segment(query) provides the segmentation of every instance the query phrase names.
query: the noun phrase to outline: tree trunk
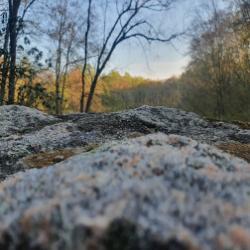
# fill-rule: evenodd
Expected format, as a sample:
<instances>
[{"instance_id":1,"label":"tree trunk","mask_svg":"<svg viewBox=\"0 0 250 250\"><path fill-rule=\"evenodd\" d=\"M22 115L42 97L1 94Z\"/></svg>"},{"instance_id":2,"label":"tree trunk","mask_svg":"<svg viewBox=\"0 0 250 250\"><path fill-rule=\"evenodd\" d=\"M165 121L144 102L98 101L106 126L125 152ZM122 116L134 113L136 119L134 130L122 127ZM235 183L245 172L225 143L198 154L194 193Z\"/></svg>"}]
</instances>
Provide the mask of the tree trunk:
<instances>
[{"instance_id":1,"label":"tree trunk","mask_svg":"<svg viewBox=\"0 0 250 250\"><path fill-rule=\"evenodd\" d=\"M61 66L61 39L59 39L57 52L56 67L56 77L55 86L56 90L55 105L55 111L57 115L60 114L60 98L61 100L60 94L60 90Z\"/></svg>"},{"instance_id":2,"label":"tree trunk","mask_svg":"<svg viewBox=\"0 0 250 250\"><path fill-rule=\"evenodd\" d=\"M66 63L65 70L63 75L63 79L61 92L60 107L60 114L63 114L63 110L64 102L65 91L67 79L69 64L69 59L70 49L68 49L66 59Z\"/></svg>"},{"instance_id":3,"label":"tree trunk","mask_svg":"<svg viewBox=\"0 0 250 250\"><path fill-rule=\"evenodd\" d=\"M80 111L81 113L84 112L85 104L85 95L86 81L85 82L86 74L86 70L83 69L82 76L82 88L80 102Z\"/></svg>"},{"instance_id":4,"label":"tree trunk","mask_svg":"<svg viewBox=\"0 0 250 250\"><path fill-rule=\"evenodd\" d=\"M90 109L93 99L96 87L98 81L99 75L96 74L91 84L90 93L89 93L86 106L85 111L87 114L90 110Z\"/></svg>"},{"instance_id":5,"label":"tree trunk","mask_svg":"<svg viewBox=\"0 0 250 250\"><path fill-rule=\"evenodd\" d=\"M2 70L1 88L0 95L0 105L3 105L4 103L5 94L6 90L7 79L8 75L9 59L9 53L8 49L9 43L9 25L8 23L6 30L4 41L4 56Z\"/></svg>"},{"instance_id":6,"label":"tree trunk","mask_svg":"<svg viewBox=\"0 0 250 250\"><path fill-rule=\"evenodd\" d=\"M87 26L85 34L85 40L84 57L85 55L84 61L84 65L82 71L82 89L80 101L80 112L84 112L85 101L85 97L86 79L86 73L88 65L88 57L89 41L88 41L91 24L91 12L92 0L89 0L88 3L88 9L87 22Z\"/></svg>"},{"instance_id":7,"label":"tree trunk","mask_svg":"<svg viewBox=\"0 0 250 250\"><path fill-rule=\"evenodd\" d=\"M16 77L15 78L16 65L16 58L17 38L17 26L18 18L17 20L18 12L21 0L14 0L13 2L9 0L10 24L9 33L10 31L10 65L9 84L9 89L8 104L14 104L15 100L15 89L16 81L15 83Z\"/></svg>"}]
</instances>

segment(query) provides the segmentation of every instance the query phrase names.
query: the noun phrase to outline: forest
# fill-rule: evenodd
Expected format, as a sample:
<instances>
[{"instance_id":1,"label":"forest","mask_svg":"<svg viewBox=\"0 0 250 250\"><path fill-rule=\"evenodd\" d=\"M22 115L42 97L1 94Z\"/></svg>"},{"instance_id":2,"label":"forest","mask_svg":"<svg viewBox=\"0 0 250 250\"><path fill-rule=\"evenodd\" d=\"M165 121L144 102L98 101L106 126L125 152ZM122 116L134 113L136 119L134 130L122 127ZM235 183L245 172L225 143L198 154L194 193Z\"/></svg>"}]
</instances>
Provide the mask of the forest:
<instances>
[{"instance_id":1,"label":"forest","mask_svg":"<svg viewBox=\"0 0 250 250\"><path fill-rule=\"evenodd\" d=\"M239 120L250 121L250 0L233 0L223 1L221 6L217 0L201 1L199 9L194 9L194 16L189 26L184 30L169 33L157 30L152 16L162 12L166 16L172 7L182 5L185 0L171 0L167 1L147 0L114 1L110 0L100 1L57 0L53 1L35 0L14 0L6 1L2 0L0 4L1 23L0 44L0 105L9 104L16 104L37 108L52 114L62 114L74 112L108 112L138 107L144 105L173 107L195 112L209 118L221 120ZM158 43L168 44L175 43L176 39L188 45L187 55L189 59L188 64L180 75L163 80L153 80L143 76L136 76L108 67L114 53L121 44L138 41L145 44Z\"/></svg>"}]
</instances>

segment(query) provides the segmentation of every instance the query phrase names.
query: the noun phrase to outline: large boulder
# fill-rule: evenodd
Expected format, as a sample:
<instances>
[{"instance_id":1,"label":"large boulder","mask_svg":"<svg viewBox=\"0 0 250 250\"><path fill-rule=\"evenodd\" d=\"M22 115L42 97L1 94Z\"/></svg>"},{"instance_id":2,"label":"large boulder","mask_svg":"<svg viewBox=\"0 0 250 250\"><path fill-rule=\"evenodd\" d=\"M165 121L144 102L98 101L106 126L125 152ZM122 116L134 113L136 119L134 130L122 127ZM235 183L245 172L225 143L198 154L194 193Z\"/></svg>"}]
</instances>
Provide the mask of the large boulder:
<instances>
[{"instance_id":1,"label":"large boulder","mask_svg":"<svg viewBox=\"0 0 250 250\"><path fill-rule=\"evenodd\" d=\"M136 138L106 144L98 149L72 157L67 160L47 168L27 170L14 175L0 184L0 249L8 249L85 250L152 250L157 249L192 250L199 249L210 250L214 249L221 250L232 249L245 250L250 248L250 165L244 161L224 153L211 146L203 144L186 137L159 133Z\"/></svg>"},{"instance_id":2,"label":"large boulder","mask_svg":"<svg viewBox=\"0 0 250 250\"><path fill-rule=\"evenodd\" d=\"M74 114L57 117L51 116L34 109L20 106L2 106L0 110L0 182L0 211L0 249L9 250L18 249L61 250L147 250L162 249L175 250L250 249L250 165L245 161L218 150L214 146L249 160L250 131L247 127L243 129L235 125L218 122L210 122L193 113L168 108L143 106L137 109L114 113L90 114Z\"/></svg>"},{"instance_id":3,"label":"large boulder","mask_svg":"<svg viewBox=\"0 0 250 250\"><path fill-rule=\"evenodd\" d=\"M91 145L100 145L111 140L116 140L120 141L128 138L141 136L157 132L162 132L166 134L175 134L187 136L200 142L216 145L226 143L231 145L236 143L236 147L243 143L244 146L250 144L250 130L244 130L235 125L207 121L195 114L179 110L162 107L153 107L145 106L132 110L121 112L106 114L74 114L65 116L57 117L50 116L37 110L21 106L4 106L0 108L0 179L19 171L36 165L30 159L46 158L46 153L53 151L52 155L55 157L55 162L83 151ZM248 152L244 149L243 155L247 155L250 147L246 147ZM45 162L51 162L51 159L45 159ZM24 158L29 156L29 161ZM77 148L76 152L71 149ZM31 161L31 165L26 163ZM36 154L42 154L37 157Z\"/></svg>"}]
</instances>

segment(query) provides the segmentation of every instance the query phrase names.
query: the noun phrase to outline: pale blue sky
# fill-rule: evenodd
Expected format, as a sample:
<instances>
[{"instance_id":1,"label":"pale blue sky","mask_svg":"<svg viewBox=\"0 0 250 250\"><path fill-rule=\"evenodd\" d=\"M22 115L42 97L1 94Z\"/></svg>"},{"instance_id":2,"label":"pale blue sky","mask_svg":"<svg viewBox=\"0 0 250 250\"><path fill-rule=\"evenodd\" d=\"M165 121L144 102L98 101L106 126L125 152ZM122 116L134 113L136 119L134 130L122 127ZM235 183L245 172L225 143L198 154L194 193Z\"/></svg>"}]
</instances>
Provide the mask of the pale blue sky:
<instances>
[{"instance_id":1,"label":"pale blue sky","mask_svg":"<svg viewBox=\"0 0 250 250\"><path fill-rule=\"evenodd\" d=\"M109 65L108 70L115 69L123 73L128 72L133 75L137 75L155 79L165 79L174 76L180 75L185 69L189 61L188 50L189 42L187 38L181 38L171 44L157 43L142 48L137 42L137 44L132 41L121 46L114 54ZM180 0L179 4L172 9L165 16L161 17L161 25L165 27L164 30L169 30L169 35L176 32L183 31L190 27L190 24L196 14L196 11L202 3L208 3L212 0ZM220 0L216 2L222 2Z\"/></svg>"},{"instance_id":2,"label":"pale blue sky","mask_svg":"<svg viewBox=\"0 0 250 250\"><path fill-rule=\"evenodd\" d=\"M174 76L180 75L188 64L189 58L187 54L188 50L188 43L187 39L181 38L171 44L159 43L159 42L152 44L149 46L145 45L144 48L139 44L134 41L124 44L119 48L117 50L113 56L109 65L108 69L116 69L122 72L128 72L133 75L138 75L154 79L165 79ZM169 30L169 35L173 33L185 30L189 25L193 15L192 11L197 4L197 6L202 2L199 0L184 0L178 5L177 5L164 16L161 17L161 25L165 27L165 30Z\"/></svg>"},{"instance_id":3,"label":"pale blue sky","mask_svg":"<svg viewBox=\"0 0 250 250\"><path fill-rule=\"evenodd\" d=\"M184 40L181 46L179 41L174 48L172 45L159 43L152 45L144 50L141 46L137 45L133 45L127 44L120 47L114 54L109 65L108 70L115 69L123 73L128 72L133 75L143 76L148 78L157 79L164 79L168 78L172 76L177 76L181 74L184 70L188 63L189 59L187 52L187 45Z\"/></svg>"}]
</instances>

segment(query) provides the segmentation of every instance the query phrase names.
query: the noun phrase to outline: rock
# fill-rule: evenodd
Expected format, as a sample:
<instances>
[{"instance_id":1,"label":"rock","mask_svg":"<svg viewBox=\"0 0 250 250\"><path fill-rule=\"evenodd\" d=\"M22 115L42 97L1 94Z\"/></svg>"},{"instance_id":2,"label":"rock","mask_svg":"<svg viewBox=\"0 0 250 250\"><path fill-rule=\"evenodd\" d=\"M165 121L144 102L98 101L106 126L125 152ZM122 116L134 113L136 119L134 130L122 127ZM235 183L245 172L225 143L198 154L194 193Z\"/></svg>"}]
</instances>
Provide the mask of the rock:
<instances>
[{"instance_id":1,"label":"rock","mask_svg":"<svg viewBox=\"0 0 250 250\"><path fill-rule=\"evenodd\" d=\"M162 132L166 134L175 134L187 136L200 142L216 145L219 145L227 143L232 144L238 143L249 144L250 140L249 136L250 130L245 129L240 129L238 126L224 123L206 121L196 114L174 109L162 107L153 107L145 106L132 110L121 112L106 114L74 114L58 117L49 116L37 110L19 106L4 106L0 108L0 180L6 178L7 176L30 167L26 163L25 157L31 157L41 154L46 158L46 154L50 157L50 151L70 150L74 151L74 148L85 148L90 145L101 145L112 140L120 141L129 138L150 134L156 132ZM249 152L247 150L242 157ZM41 162L49 162L46 160Z\"/></svg>"},{"instance_id":2,"label":"rock","mask_svg":"<svg viewBox=\"0 0 250 250\"><path fill-rule=\"evenodd\" d=\"M233 134L231 135L231 139L245 143L249 143L250 141L250 130L245 130L243 131L239 131L239 133Z\"/></svg>"},{"instance_id":3,"label":"rock","mask_svg":"<svg viewBox=\"0 0 250 250\"><path fill-rule=\"evenodd\" d=\"M153 249L202 250L250 249L250 167L249 163L218 150L214 146L249 160L250 131L248 127L208 121L195 114L175 109L145 106L132 110L107 114L73 114L57 117L51 116L31 108L16 106L2 106L0 110L0 180L6 179L0 183L0 249L9 250L17 249L62 250L149 250Z\"/></svg>"},{"instance_id":4,"label":"rock","mask_svg":"<svg viewBox=\"0 0 250 250\"><path fill-rule=\"evenodd\" d=\"M136 109L118 113L119 116L128 121L132 120L139 121L144 125L157 131L163 132L167 134L176 134L181 135L188 136L192 138L201 142L212 144L234 140L236 141L247 140L250 144L250 138L243 138L242 133L246 133L249 135L250 131L241 129L237 126L232 124L228 124L220 122L210 122L203 119L195 113L182 111L174 108L158 107L143 106Z\"/></svg>"},{"instance_id":5,"label":"rock","mask_svg":"<svg viewBox=\"0 0 250 250\"><path fill-rule=\"evenodd\" d=\"M8 106L0 106L0 137L4 137L13 135L14 134L23 133L28 131L35 130L42 126L58 122L58 119L52 116L49 116L37 110L22 106L12 105Z\"/></svg>"},{"instance_id":6,"label":"rock","mask_svg":"<svg viewBox=\"0 0 250 250\"><path fill-rule=\"evenodd\" d=\"M33 169L18 173L9 178L0 184L0 249L19 249L78 250L82 249L113 250L117 249L124 250L134 249L139 250L151 249L210 250L215 249L219 250L234 249L244 250L250 248L250 164L220 151L213 147L182 136L158 133L133 139L113 142L102 146L93 152L79 154L57 164L41 169Z\"/></svg>"},{"instance_id":7,"label":"rock","mask_svg":"<svg viewBox=\"0 0 250 250\"><path fill-rule=\"evenodd\" d=\"M59 149L67 147L71 147L85 145L84 139L81 138L81 134L74 124L65 122L46 126L40 129L21 135L14 135L0 139L0 174L2 171L2 175L8 175L16 172L23 169L16 165L15 164L19 159L31 154Z\"/></svg>"}]
</instances>

